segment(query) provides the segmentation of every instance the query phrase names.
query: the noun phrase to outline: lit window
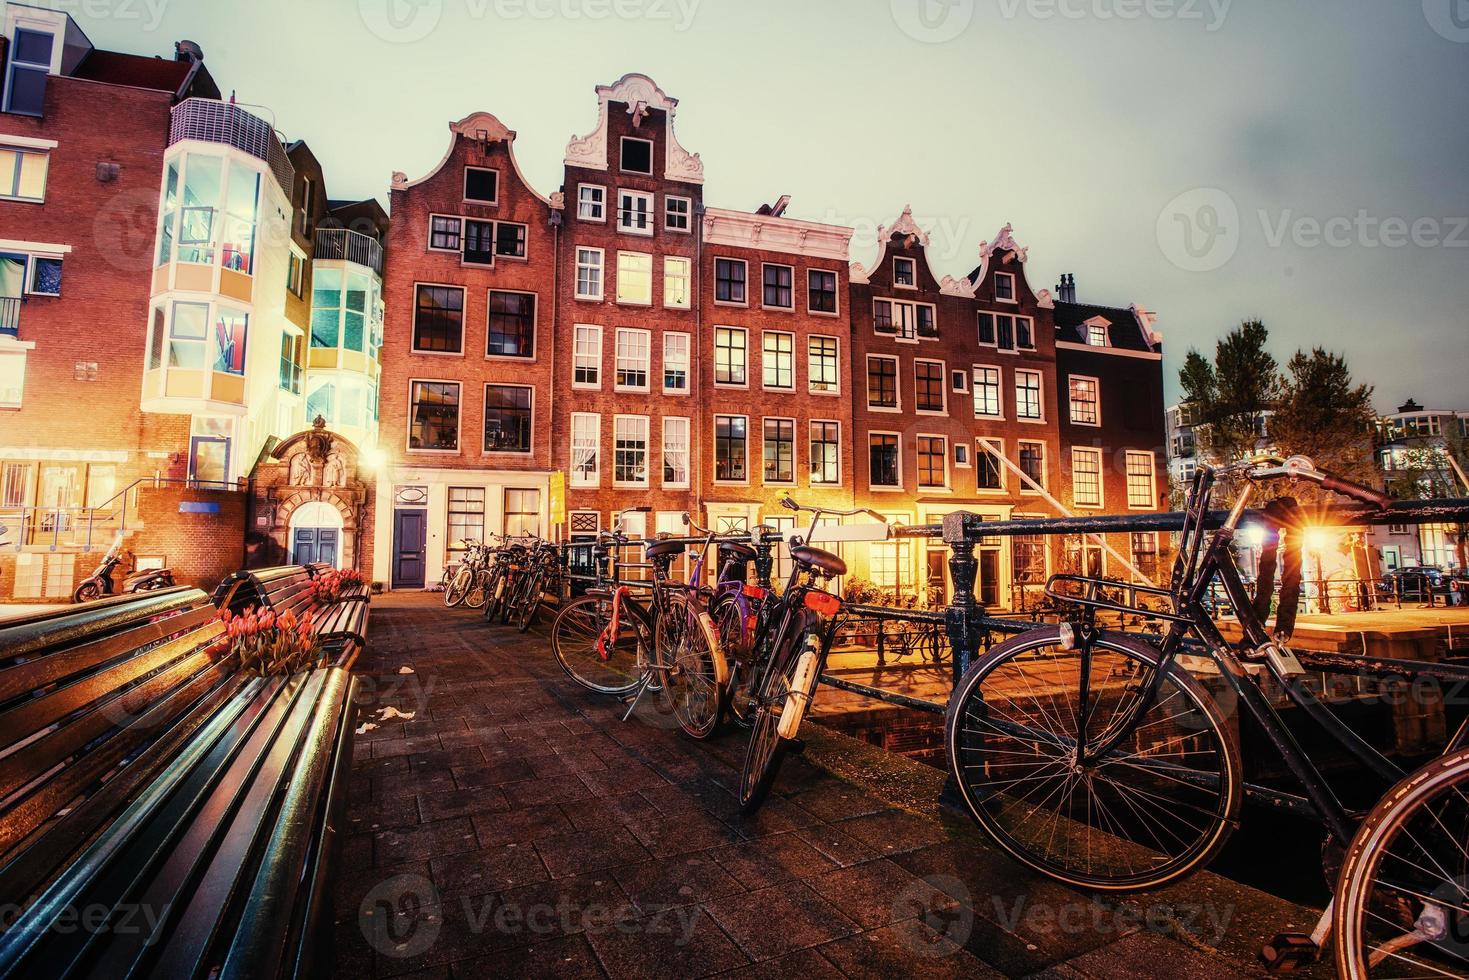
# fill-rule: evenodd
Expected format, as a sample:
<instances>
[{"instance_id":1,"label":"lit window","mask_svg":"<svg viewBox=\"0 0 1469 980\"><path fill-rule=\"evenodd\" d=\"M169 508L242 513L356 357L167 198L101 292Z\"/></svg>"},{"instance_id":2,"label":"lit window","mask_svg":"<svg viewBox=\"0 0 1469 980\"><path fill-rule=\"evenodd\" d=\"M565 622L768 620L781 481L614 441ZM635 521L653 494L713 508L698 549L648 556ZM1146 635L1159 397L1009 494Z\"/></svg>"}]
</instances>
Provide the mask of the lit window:
<instances>
[{"instance_id":1,"label":"lit window","mask_svg":"<svg viewBox=\"0 0 1469 980\"><path fill-rule=\"evenodd\" d=\"M583 299L602 300L603 294L604 255L601 249L578 247L576 251L576 298Z\"/></svg>"},{"instance_id":2,"label":"lit window","mask_svg":"<svg viewBox=\"0 0 1469 980\"><path fill-rule=\"evenodd\" d=\"M980 344L997 347L1002 350L1012 351L1018 349L1035 350L1033 322L1031 318L1001 314L981 312L978 315L978 339Z\"/></svg>"},{"instance_id":3,"label":"lit window","mask_svg":"<svg viewBox=\"0 0 1469 980\"><path fill-rule=\"evenodd\" d=\"M213 370L238 376L244 374L248 322L248 315L243 312L221 308L216 318L214 337L215 356Z\"/></svg>"},{"instance_id":4,"label":"lit window","mask_svg":"<svg viewBox=\"0 0 1469 980\"><path fill-rule=\"evenodd\" d=\"M794 336L788 333L765 331L762 337L762 370L764 387L789 390L794 388L794 359L793 354Z\"/></svg>"},{"instance_id":5,"label":"lit window","mask_svg":"<svg viewBox=\"0 0 1469 980\"><path fill-rule=\"evenodd\" d=\"M48 173L49 156L48 152L0 146L0 198L39 202L44 200Z\"/></svg>"},{"instance_id":6,"label":"lit window","mask_svg":"<svg viewBox=\"0 0 1469 980\"><path fill-rule=\"evenodd\" d=\"M868 355L867 364L868 408L895 409L899 408L899 399L897 375L898 363L897 358Z\"/></svg>"},{"instance_id":7,"label":"lit window","mask_svg":"<svg viewBox=\"0 0 1469 980\"><path fill-rule=\"evenodd\" d=\"M976 366L972 370L972 385L975 417L1002 418L1001 379L1001 371L998 367Z\"/></svg>"},{"instance_id":8,"label":"lit window","mask_svg":"<svg viewBox=\"0 0 1469 980\"><path fill-rule=\"evenodd\" d=\"M985 491L1002 491L1005 487L1005 468L1000 455L1003 451L1003 445L997 440L977 441L975 456L977 489Z\"/></svg>"},{"instance_id":9,"label":"lit window","mask_svg":"<svg viewBox=\"0 0 1469 980\"><path fill-rule=\"evenodd\" d=\"M808 383L810 391L815 392L834 394L839 392L839 370L838 339L833 337L814 336L808 339Z\"/></svg>"},{"instance_id":10,"label":"lit window","mask_svg":"<svg viewBox=\"0 0 1469 980\"><path fill-rule=\"evenodd\" d=\"M1018 419L1042 420L1041 372L1026 370L1016 370L1015 377L1016 416Z\"/></svg>"},{"instance_id":11,"label":"lit window","mask_svg":"<svg viewBox=\"0 0 1469 980\"><path fill-rule=\"evenodd\" d=\"M455 217L433 215L430 220L430 234L428 248L433 251L460 251L462 219Z\"/></svg>"},{"instance_id":12,"label":"lit window","mask_svg":"<svg viewBox=\"0 0 1469 980\"><path fill-rule=\"evenodd\" d=\"M484 452L530 453L531 449L531 426L533 390L530 386L489 384L485 388L484 430Z\"/></svg>"},{"instance_id":13,"label":"lit window","mask_svg":"<svg viewBox=\"0 0 1469 980\"><path fill-rule=\"evenodd\" d=\"M915 386L915 410L923 412L945 413L946 409L945 396L945 368L941 362L917 360L914 364Z\"/></svg>"},{"instance_id":14,"label":"lit window","mask_svg":"<svg viewBox=\"0 0 1469 980\"><path fill-rule=\"evenodd\" d=\"M663 336L664 347L663 360L664 391L681 393L689 391L690 336L686 333L674 332L666 332Z\"/></svg>"},{"instance_id":15,"label":"lit window","mask_svg":"<svg viewBox=\"0 0 1469 980\"><path fill-rule=\"evenodd\" d=\"M938 334L934 307L929 304L918 304L906 301L875 298L873 312L875 333L895 335L898 339L912 340L916 337L936 338Z\"/></svg>"},{"instance_id":16,"label":"lit window","mask_svg":"<svg viewBox=\"0 0 1469 980\"><path fill-rule=\"evenodd\" d=\"M571 418L571 468L570 483L579 486L597 486L600 481L600 415L574 412Z\"/></svg>"},{"instance_id":17,"label":"lit window","mask_svg":"<svg viewBox=\"0 0 1469 980\"><path fill-rule=\"evenodd\" d=\"M582 184L578 186L578 207L577 216L579 220L605 222L605 198L606 190L602 186Z\"/></svg>"},{"instance_id":18,"label":"lit window","mask_svg":"<svg viewBox=\"0 0 1469 980\"><path fill-rule=\"evenodd\" d=\"M1079 507L1101 507L1102 503L1102 453L1100 449L1072 447L1073 503Z\"/></svg>"},{"instance_id":19,"label":"lit window","mask_svg":"<svg viewBox=\"0 0 1469 980\"><path fill-rule=\"evenodd\" d=\"M874 487L901 487L899 441L897 434L869 433L869 461L870 485Z\"/></svg>"},{"instance_id":20,"label":"lit window","mask_svg":"<svg viewBox=\"0 0 1469 980\"><path fill-rule=\"evenodd\" d=\"M900 257L894 257L893 279L895 286L916 287L915 261L911 258Z\"/></svg>"},{"instance_id":21,"label":"lit window","mask_svg":"<svg viewBox=\"0 0 1469 980\"><path fill-rule=\"evenodd\" d=\"M1097 379L1072 375L1068 380L1068 387L1070 410L1071 423L1092 426L1099 425L1099 392Z\"/></svg>"},{"instance_id":22,"label":"lit window","mask_svg":"<svg viewBox=\"0 0 1469 980\"><path fill-rule=\"evenodd\" d=\"M1155 506L1157 490L1156 486L1154 458L1153 453L1138 451L1126 451L1125 458L1128 504L1131 509L1151 509Z\"/></svg>"},{"instance_id":23,"label":"lit window","mask_svg":"<svg viewBox=\"0 0 1469 980\"><path fill-rule=\"evenodd\" d=\"M721 416L715 416L715 479L721 481L742 482L747 479L747 419L742 416Z\"/></svg>"},{"instance_id":24,"label":"lit window","mask_svg":"<svg viewBox=\"0 0 1469 980\"><path fill-rule=\"evenodd\" d=\"M691 308L691 260L684 257L664 256L664 278L663 303L665 307L684 309Z\"/></svg>"},{"instance_id":25,"label":"lit window","mask_svg":"<svg viewBox=\"0 0 1469 980\"><path fill-rule=\"evenodd\" d=\"M531 358L535 357L535 316L536 294L496 290L489 290L486 356Z\"/></svg>"},{"instance_id":26,"label":"lit window","mask_svg":"<svg viewBox=\"0 0 1469 980\"><path fill-rule=\"evenodd\" d=\"M746 371L746 331L740 328L724 327L716 327L715 332L715 346L716 360L715 383L720 384L741 386L747 384Z\"/></svg>"},{"instance_id":27,"label":"lit window","mask_svg":"<svg viewBox=\"0 0 1469 980\"><path fill-rule=\"evenodd\" d=\"M652 256L646 253L619 252L617 258L616 299L618 303L637 305L652 305Z\"/></svg>"},{"instance_id":28,"label":"lit window","mask_svg":"<svg viewBox=\"0 0 1469 980\"><path fill-rule=\"evenodd\" d=\"M460 386L457 382L432 381L411 381L410 385L409 450L458 451L458 438Z\"/></svg>"},{"instance_id":29,"label":"lit window","mask_svg":"<svg viewBox=\"0 0 1469 980\"><path fill-rule=\"evenodd\" d=\"M837 421L812 421L809 425L809 445L810 482L814 485L835 485L840 483L839 467L840 451L840 427Z\"/></svg>"},{"instance_id":30,"label":"lit window","mask_svg":"<svg viewBox=\"0 0 1469 980\"><path fill-rule=\"evenodd\" d=\"M663 486L674 488L686 488L689 484L689 419L681 417L663 417Z\"/></svg>"},{"instance_id":31,"label":"lit window","mask_svg":"<svg viewBox=\"0 0 1469 980\"><path fill-rule=\"evenodd\" d=\"M1045 446L1042 442L1022 441L1018 445L1018 464L1021 472L1038 486L1044 487L1046 483L1045 464ZM1035 493L1036 491L1023 481L1021 493Z\"/></svg>"},{"instance_id":32,"label":"lit window","mask_svg":"<svg viewBox=\"0 0 1469 980\"><path fill-rule=\"evenodd\" d=\"M600 388L600 372L602 357L602 327L594 325L576 325L574 329L573 354L573 387Z\"/></svg>"},{"instance_id":33,"label":"lit window","mask_svg":"<svg viewBox=\"0 0 1469 980\"><path fill-rule=\"evenodd\" d=\"M646 416L617 416L614 420L614 485L648 486L647 464L649 420Z\"/></svg>"},{"instance_id":34,"label":"lit window","mask_svg":"<svg viewBox=\"0 0 1469 980\"><path fill-rule=\"evenodd\" d=\"M921 435L916 437L918 476L918 486L924 488L941 488L947 486L947 445L945 437L939 436Z\"/></svg>"},{"instance_id":35,"label":"lit window","mask_svg":"<svg viewBox=\"0 0 1469 980\"><path fill-rule=\"evenodd\" d=\"M763 479L765 483L793 483L795 479L795 420L767 418L763 422Z\"/></svg>"},{"instance_id":36,"label":"lit window","mask_svg":"<svg viewBox=\"0 0 1469 980\"><path fill-rule=\"evenodd\" d=\"M650 357L650 331L628 328L619 328L616 333L615 368L615 387L620 390L646 391L649 387Z\"/></svg>"},{"instance_id":37,"label":"lit window","mask_svg":"<svg viewBox=\"0 0 1469 980\"><path fill-rule=\"evenodd\" d=\"M1086 343L1091 346L1104 347L1109 346L1109 339L1106 325L1101 323L1089 323L1084 326L1086 334Z\"/></svg>"}]
</instances>

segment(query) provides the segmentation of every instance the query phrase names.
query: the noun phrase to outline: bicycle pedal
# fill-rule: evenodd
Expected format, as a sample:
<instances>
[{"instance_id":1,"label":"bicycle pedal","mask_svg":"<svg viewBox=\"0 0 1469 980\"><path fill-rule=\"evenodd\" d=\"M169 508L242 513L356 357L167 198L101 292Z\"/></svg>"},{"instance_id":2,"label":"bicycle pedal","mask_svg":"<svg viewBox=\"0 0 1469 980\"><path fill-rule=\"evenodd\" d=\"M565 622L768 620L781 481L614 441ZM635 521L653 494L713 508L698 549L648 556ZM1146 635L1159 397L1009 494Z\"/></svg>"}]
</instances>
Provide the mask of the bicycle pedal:
<instances>
[{"instance_id":1,"label":"bicycle pedal","mask_svg":"<svg viewBox=\"0 0 1469 980\"><path fill-rule=\"evenodd\" d=\"M1262 947L1259 956L1267 971L1274 973L1290 973L1310 965L1318 960L1321 952L1320 948L1310 935L1302 933L1280 933Z\"/></svg>"}]
</instances>

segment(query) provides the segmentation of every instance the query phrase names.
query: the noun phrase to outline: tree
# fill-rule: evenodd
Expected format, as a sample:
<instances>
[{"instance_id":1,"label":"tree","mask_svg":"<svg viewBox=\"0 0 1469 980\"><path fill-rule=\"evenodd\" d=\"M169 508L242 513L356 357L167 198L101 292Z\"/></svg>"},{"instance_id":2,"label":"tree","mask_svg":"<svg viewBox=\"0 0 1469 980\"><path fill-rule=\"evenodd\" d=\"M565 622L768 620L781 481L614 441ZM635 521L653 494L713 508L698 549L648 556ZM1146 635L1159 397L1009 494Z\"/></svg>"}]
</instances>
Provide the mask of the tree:
<instances>
[{"instance_id":1,"label":"tree","mask_svg":"<svg viewBox=\"0 0 1469 980\"><path fill-rule=\"evenodd\" d=\"M1259 424L1264 413L1273 407L1280 388L1279 368L1274 358L1265 348L1269 333L1261 321L1244 322L1218 342L1212 364L1196 350L1190 350L1180 371L1180 381L1187 403L1193 407L1198 444L1221 465L1248 455L1256 449L1260 438Z\"/></svg>"},{"instance_id":2,"label":"tree","mask_svg":"<svg viewBox=\"0 0 1469 980\"><path fill-rule=\"evenodd\" d=\"M1356 384L1343 357L1316 346L1309 354L1299 349L1289 360L1270 427L1272 438L1282 455L1306 455L1320 468L1366 485L1379 486L1380 478L1372 458L1372 433L1376 418L1372 405L1372 386Z\"/></svg>"}]
</instances>

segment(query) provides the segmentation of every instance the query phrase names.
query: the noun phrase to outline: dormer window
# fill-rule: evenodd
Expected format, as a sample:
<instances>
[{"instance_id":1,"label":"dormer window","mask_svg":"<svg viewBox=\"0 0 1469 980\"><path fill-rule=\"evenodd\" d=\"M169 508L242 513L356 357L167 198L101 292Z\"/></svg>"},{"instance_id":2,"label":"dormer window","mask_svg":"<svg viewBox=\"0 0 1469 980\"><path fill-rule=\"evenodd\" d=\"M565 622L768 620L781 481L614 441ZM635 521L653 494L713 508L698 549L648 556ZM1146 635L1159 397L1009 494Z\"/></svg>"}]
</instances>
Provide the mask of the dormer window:
<instances>
[{"instance_id":1,"label":"dormer window","mask_svg":"<svg viewBox=\"0 0 1469 980\"><path fill-rule=\"evenodd\" d=\"M1004 302L1016 302L1015 293L1015 278L1013 274L1005 273L994 273L994 290L996 300Z\"/></svg>"},{"instance_id":2,"label":"dormer window","mask_svg":"<svg viewBox=\"0 0 1469 980\"><path fill-rule=\"evenodd\" d=\"M491 169L466 166L464 178L464 201L492 205L497 203L498 193L498 171Z\"/></svg>"},{"instance_id":3,"label":"dormer window","mask_svg":"<svg viewBox=\"0 0 1469 980\"><path fill-rule=\"evenodd\" d=\"M653 145L651 141L632 137L621 137L620 168L623 172L652 175L652 167Z\"/></svg>"},{"instance_id":4,"label":"dormer window","mask_svg":"<svg viewBox=\"0 0 1469 980\"><path fill-rule=\"evenodd\" d=\"M905 257L894 257L893 276L894 285L911 288L916 288L916 269L914 259Z\"/></svg>"},{"instance_id":5,"label":"dormer window","mask_svg":"<svg viewBox=\"0 0 1469 980\"><path fill-rule=\"evenodd\" d=\"M1084 342L1090 346L1099 347L1105 347L1109 346L1107 327L1106 323L1096 322L1084 323Z\"/></svg>"},{"instance_id":6,"label":"dormer window","mask_svg":"<svg viewBox=\"0 0 1469 980\"><path fill-rule=\"evenodd\" d=\"M5 84L5 111L38 117L43 115L46 80L51 67L55 37L49 33L16 27L10 53L10 63Z\"/></svg>"}]
</instances>

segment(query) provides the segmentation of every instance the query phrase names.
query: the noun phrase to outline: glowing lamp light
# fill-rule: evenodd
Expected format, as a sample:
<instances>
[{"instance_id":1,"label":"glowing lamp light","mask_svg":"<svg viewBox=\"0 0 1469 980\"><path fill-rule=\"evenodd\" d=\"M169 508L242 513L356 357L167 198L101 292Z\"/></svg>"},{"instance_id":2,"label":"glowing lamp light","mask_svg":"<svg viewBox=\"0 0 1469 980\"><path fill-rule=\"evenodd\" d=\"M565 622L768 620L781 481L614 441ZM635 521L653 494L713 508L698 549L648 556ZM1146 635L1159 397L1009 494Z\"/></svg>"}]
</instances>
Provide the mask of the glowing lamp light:
<instances>
[{"instance_id":1,"label":"glowing lamp light","mask_svg":"<svg viewBox=\"0 0 1469 980\"><path fill-rule=\"evenodd\" d=\"M1264 542L1265 534L1263 527L1257 524L1244 525L1240 530L1238 537L1241 542L1250 548L1260 548Z\"/></svg>"},{"instance_id":2,"label":"glowing lamp light","mask_svg":"<svg viewBox=\"0 0 1469 980\"><path fill-rule=\"evenodd\" d=\"M386 453L380 447L368 447L361 451L361 461L369 470L378 471L384 468L388 462Z\"/></svg>"},{"instance_id":3,"label":"glowing lamp light","mask_svg":"<svg viewBox=\"0 0 1469 980\"><path fill-rule=\"evenodd\" d=\"M1327 528L1313 527L1305 530L1303 542L1307 550L1318 553L1331 547L1333 535Z\"/></svg>"}]
</instances>

